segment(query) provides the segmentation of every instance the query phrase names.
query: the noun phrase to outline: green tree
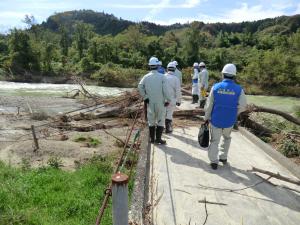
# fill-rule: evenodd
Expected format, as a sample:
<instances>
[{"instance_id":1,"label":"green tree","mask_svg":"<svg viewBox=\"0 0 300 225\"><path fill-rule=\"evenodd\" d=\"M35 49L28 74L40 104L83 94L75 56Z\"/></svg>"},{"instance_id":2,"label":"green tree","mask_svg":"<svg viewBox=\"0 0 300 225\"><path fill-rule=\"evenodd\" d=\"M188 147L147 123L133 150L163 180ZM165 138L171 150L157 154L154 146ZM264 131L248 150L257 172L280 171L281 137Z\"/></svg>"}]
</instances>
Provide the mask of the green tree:
<instances>
[{"instance_id":1,"label":"green tree","mask_svg":"<svg viewBox=\"0 0 300 225\"><path fill-rule=\"evenodd\" d=\"M50 72L52 70L51 63L54 57L55 49L55 45L52 43L44 43L45 48L43 52L42 58L43 62L43 70L46 72Z\"/></svg>"},{"instance_id":2,"label":"green tree","mask_svg":"<svg viewBox=\"0 0 300 225\"><path fill-rule=\"evenodd\" d=\"M194 61L195 62L199 61L199 52L200 36L200 32L198 27L198 23L192 23L191 26L186 33L187 38L186 41L184 48L185 58L187 65L192 65Z\"/></svg>"},{"instance_id":3,"label":"green tree","mask_svg":"<svg viewBox=\"0 0 300 225\"><path fill-rule=\"evenodd\" d=\"M10 66L12 69L16 69L18 70L22 69L29 70L39 70L39 64L37 60L37 58L32 49L30 45L30 38L28 34L26 32L15 29L11 31L11 34L9 40L9 48L10 62Z\"/></svg>"},{"instance_id":4,"label":"green tree","mask_svg":"<svg viewBox=\"0 0 300 225\"><path fill-rule=\"evenodd\" d=\"M60 36L60 40L59 44L60 42L61 54L64 56L68 56L68 50L70 46L71 42L69 35L67 32L67 31L66 27L62 26L61 26L59 30Z\"/></svg>"},{"instance_id":5,"label":"green tree","mask_svg":"<svg viewBox=\"0 0 300 225\"><path fill-rule=\"evenodd\" d=\"M216 39L216 46L219 47L226 47L226 48L230 46L230 42L229 37L227 32L223 32L222 29L217 36Z\"/></svg>"},{"instance_id":6,"label":"green tree","mask_svg":"<svg viewBox=\"0 0 300 225\"><path fill-rule=\"evenodd\" d=\"M86 50L88 46L88 41L91 37L93 32L93 28L91 25L80 22L79 22L74 25L75 31L74 35L75 37L75 44L78 54L79 59L82 59L84 52L85 48Z\"/></svg>"}]
</instances>

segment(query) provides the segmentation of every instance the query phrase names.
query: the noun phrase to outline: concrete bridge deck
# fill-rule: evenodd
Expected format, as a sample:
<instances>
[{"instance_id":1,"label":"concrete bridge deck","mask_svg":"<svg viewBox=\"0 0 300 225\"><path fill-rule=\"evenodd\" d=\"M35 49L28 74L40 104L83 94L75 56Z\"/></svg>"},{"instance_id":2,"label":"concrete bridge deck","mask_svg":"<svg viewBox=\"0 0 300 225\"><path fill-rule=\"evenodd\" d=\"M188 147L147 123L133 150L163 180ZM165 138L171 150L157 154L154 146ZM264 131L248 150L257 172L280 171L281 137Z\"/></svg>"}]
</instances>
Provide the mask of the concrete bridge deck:
<instances>
[{"instance_id":1,"label":"concrete bridge deck","mask_svg":"<svg viewBox=\"0 0 300 225\"><path fill-rule=\"evenodd\" d=\"M232 132L232 141L228 158L229 163L225 165L220 164L217 171L211 169L207 155L207 149L200 148L197 141L198 127L175 129L171 135L163 135L167 142L167 146L157 145L151 145L150 176L150 184L149 196L152 207L151 215L153 225L173 225L204 224L213 225L239 224L250 225L295 225L300 224L300 187L289 183L272 178L268 180L277 185L282 185L297 190L293 191L279 186L274 186L253 173L248 171L254 166L258 168L274 172L288 177L295 178L288 170L272 158L238 131ZM219 204L204 203L202 201L213 202Z\"/></svg>"}]
</instances>

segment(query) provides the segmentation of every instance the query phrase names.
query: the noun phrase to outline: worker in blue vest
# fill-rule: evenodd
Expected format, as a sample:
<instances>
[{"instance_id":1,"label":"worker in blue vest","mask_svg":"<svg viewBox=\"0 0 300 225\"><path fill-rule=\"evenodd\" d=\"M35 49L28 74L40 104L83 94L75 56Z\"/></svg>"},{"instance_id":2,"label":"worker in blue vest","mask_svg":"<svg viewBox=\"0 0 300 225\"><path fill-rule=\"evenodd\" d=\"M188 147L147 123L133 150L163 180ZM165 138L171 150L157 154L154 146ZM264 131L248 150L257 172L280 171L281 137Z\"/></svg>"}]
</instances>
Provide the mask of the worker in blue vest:
<instances>
[{"instance_id":1,"label":"worker in blue vest","mask_svg":"<svg viewBox=\"0 0 300 225\"><path fill-rule=\"evenodd\" d=\"M161 74L165 74L166 72L165 68L162 66L162 61L159 61L158 71L157 69L157 71Z\"/></svg>"},{"instance_id":2,"label":"worker in blue vest","mask_svg":"<svg viewBox=\"0 0 300 225\"><path fill-rule=\"evenodd\" d=\"M199 72L199 66L197 62L196 61L193 65L192 83L192 104L197 103L198 103L200 93L199 84L198 86Z\"/></svg>"},{"instance_id":3,"label":"worker in blue vest","mask_svg":"<svg viewBox=\"0 0 300 225\"><path fill-rule=\"evenodd\" d=\"M231 132L233 127L236 122L238 114L245 111L247 104L245 94L241 86L235 83L234 79L236 76L236 66L233 64L226 64L222 71L223 81L215 84L212 88L209 95L205 108L205 124L211 123L211 138L208 153L208 155L212 169L217 169L219 161L226 165L227 162L227 158L231 140ZM221 153L219 156L219 149L218 147L222 135L223 137L223 142L220 147Z\"/></svg>"}]
</instances>

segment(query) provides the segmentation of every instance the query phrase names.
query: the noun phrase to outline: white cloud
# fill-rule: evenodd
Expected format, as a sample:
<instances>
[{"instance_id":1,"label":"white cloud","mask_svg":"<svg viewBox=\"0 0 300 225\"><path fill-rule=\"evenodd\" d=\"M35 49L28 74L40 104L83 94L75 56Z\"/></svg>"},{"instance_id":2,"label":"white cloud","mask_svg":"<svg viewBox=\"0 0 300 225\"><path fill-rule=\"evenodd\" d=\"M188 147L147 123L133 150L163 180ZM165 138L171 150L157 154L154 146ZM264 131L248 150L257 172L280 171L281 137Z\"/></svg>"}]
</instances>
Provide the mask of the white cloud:
<instances>
[{"instance_id":1,"label":"white cloud","mask_svg":"<svg viewBox=\"0 0 300 225\"><path fill-rule=\"evenodd\" d=\"M211 15L200 13L195 17L172 18L165 20L160 20L152 19L151 22L153 22L164 25L168 25L176 23L184 23L196 21L201 21L209 23L222 22L228 23L233 22L251 21L280 16L285 14L285 9L290 8L292 5L284 5L277 3L277 6L271 5L267 8L262 5L258 5L250 6L246 3L241 3L240 7L230 10L223 14ZM300 13L300 3L299 3L295 12L295 14ZM295 7L295 5L292 6Z\"/></svg>"},{"instance_id":2,"label":"white cloud","mask_svg":"<svg viewBox=\"0 0 300 225\"><path fill-rule=\"evenodd\" d=\"M295 14L300 14L300 2L297 6L296 11L295 9Z\"/></svg>"},{"instance_id":3,"label":"white cloud","mask_svg":"<svg viewBox=\"0 0 300 225\"><path fill-rule=\"evenodd\" d=\"M271 7L267 8L263 7L263 5L256 5L249 7L247 3L242 3L240 7L235 9L233 9L222 15L212 16L200 13L198 19L199 20L206 22L234 22L251 21L263 19L267 18L271 18L279 16L286 14L285 13L284 9L275 8Z\"/></svg>"},{"instance_id":4,"label":"white cloud","mask_svg":"<svg viewBox=\"0 0 300 225\"><path fill-rule=\"evenodd\" d=\"M151 20L159 13L168 5L169 5L170 1L171 0L162 0L161 2L151 9L147 16L143 19L148 21Z\"/></svg>"},{"instance_id":5,"label":"white cloud","mask_svg":"<svg viewBox=\"0 0 300 225\"><path fill-rule=\"evenodd\" d=\"M117 8L136 9L147 9L160 8L164 9L171 8L193 8L200 4L201 0L187 0L183 1L183 3L176 4L172 4L171 1L166 1L162 0L162 1L155 4L151 3L153 4L109 4L105 5L106 7ZM164 2L169 2L166 4L162 3Z\"/></svg>"}]
</instances>

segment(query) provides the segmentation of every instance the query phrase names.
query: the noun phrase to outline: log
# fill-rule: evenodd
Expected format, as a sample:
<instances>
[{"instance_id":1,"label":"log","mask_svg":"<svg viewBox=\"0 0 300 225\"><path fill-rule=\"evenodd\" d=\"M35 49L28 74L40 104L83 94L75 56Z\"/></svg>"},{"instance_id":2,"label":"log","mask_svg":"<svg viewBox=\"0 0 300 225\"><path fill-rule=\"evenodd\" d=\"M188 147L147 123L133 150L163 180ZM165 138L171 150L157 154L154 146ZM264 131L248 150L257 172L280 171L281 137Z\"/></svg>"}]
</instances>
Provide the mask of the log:
<instances>
[{"instance_id":1,"label":"log","mask_svg":"<svg viewBox=\"0 0 300 225\"><path fill-rule=\"evenodd\" d=\"M298 185L300 185L300 180L293 179L288 177L283 176L278 173L276 174L272 172L264 170L254 167L252 167L252 171L255 172L257 172L265 174L278 179L281 180L291 183Z\"/></svg>"},{"instance_id":2,"label":"log","mask_svg":"<svg viewBox=\"0 0 300 225\"><path fill-rule=\"evenodd\" d=\"M191 91L189 91L183 88L181 88L182 93L186 94L184 95L192 96L192 95Z\"/></svg>"},{"instance_id":3,"label":"log","mask_svg":"<svg viewBox=\"0 0 300 225\"><path fill-rule=\"evenodd\" d=\"M284 112L274 109L263 107L262 106L250 105L248 110L247 110L249 113L254 112L262 112L269 113L281 116L282 117L289 121L298 125L300 125L300 119L297 118L285 112Z\"/></svg>"},{"instance_id":4,"label":"log","mask_svg":"<svg viewBox=\"0 0 300 225\"><path fill-rule=\"evenodd\" d=\"M97 110L97 113L94 113L94 118L102 118L115 117L119 116L120 112L121 114L122 108L123 107L111 107L109 108L105 108L100 111L101 110Z\"/></svg>"},{"instance_id":5,"label":"log","mask_svg":"<svg viewBox=\"0 0 300 225\"><path fill-rule=\"evenodd\" d=\"M191 110L182 110L174 111L173 116L177 117L178 116L198 116L196 115L204 116L205 114L204 110L202 109L195 109Z\"/></svg>"}]
</instances>

